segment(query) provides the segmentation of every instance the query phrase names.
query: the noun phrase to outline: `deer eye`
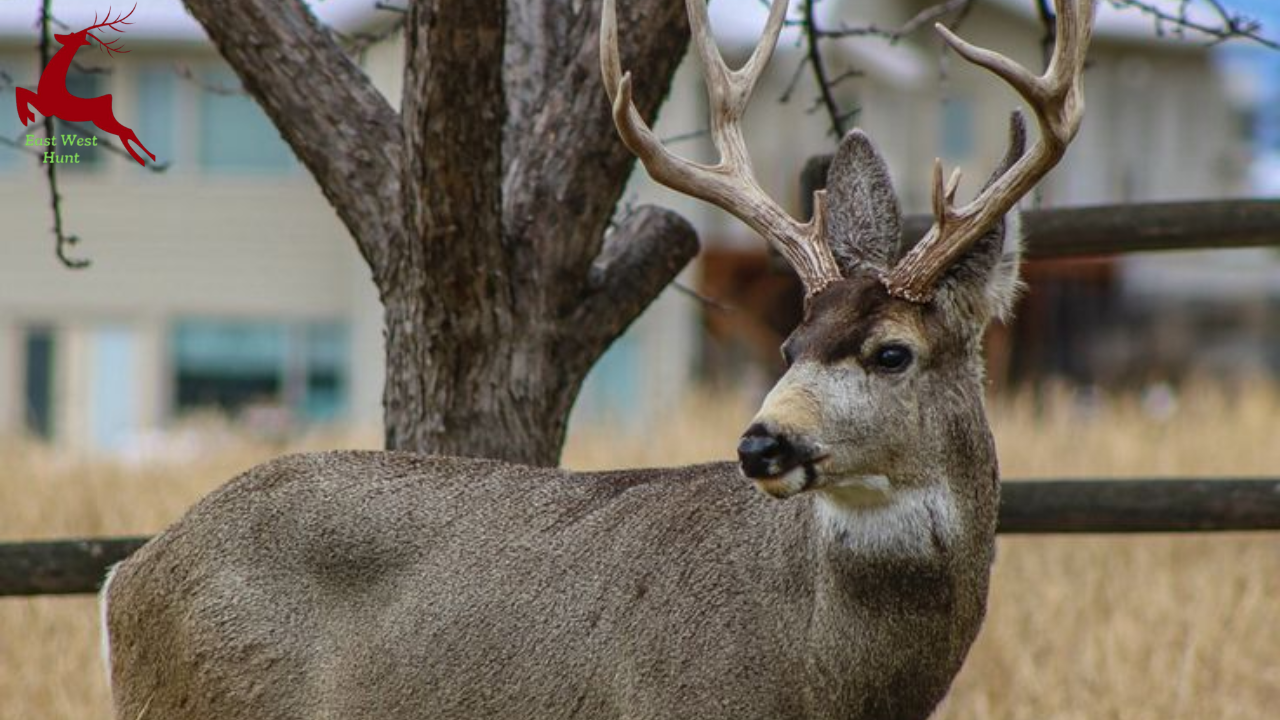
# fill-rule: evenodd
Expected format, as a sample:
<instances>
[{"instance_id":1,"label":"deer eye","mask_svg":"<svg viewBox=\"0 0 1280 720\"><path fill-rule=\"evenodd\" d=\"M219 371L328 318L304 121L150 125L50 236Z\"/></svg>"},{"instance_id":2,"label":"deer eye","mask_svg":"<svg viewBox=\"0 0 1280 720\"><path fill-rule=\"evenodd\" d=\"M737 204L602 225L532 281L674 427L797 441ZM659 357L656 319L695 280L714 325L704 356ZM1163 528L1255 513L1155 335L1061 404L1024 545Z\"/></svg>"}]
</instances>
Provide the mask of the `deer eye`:
<instances>
[{"instance_id":1,"label":"deer eye","mask_svg":"<svg viewBox=\"0 0 1280 720\"><path fill-rule=\"evenodd\" d=\"M907 369L913 360L913 353L907 346L896 343L890 343L879 347L874 351L872 359L876 369L891 373L898 373Z\"/></svg>"}]
</instances>

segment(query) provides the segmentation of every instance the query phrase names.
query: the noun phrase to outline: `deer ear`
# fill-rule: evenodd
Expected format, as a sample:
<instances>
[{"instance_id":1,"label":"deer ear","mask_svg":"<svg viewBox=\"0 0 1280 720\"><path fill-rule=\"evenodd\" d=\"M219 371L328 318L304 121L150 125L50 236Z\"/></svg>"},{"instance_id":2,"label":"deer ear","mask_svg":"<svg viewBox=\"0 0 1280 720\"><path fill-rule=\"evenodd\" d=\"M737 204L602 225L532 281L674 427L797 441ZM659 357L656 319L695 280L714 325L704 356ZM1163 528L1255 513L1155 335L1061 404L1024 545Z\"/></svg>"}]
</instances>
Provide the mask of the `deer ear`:
<instances>
[{"instance_id":1,"label":"deer ear","mask_svg":"<svg viewBox=\"0 0 1280 720\"><path fill-rule=\"evenodd\" d=\"M938 292L949 294L955 299L961 294L987 318L1003 319L1008 316L1021 285L1019 281L1019 270L1021 247L1021 231L1018 213L1016 208L1003 217L962 256L939 282ZM1025 120L1019 111L1011 115L1009 145L1007 153L984 185L984 189L1008 171L1025 154L1026 142Z\"/></svg>"},{"instance_id":2,"label":"deer ear","mask_svg":"<svg viewBox=\"0 0 1280 720\"><path fill-rule=\"evenodd\" d=\"M859 271L885 272L898 259L901 239L901 211L886 165L868 137L860 130L855 129L846 135L836 153L827 172L825 226L826 236L836 262L845 278Z\"/></svg>"}]
</instances>

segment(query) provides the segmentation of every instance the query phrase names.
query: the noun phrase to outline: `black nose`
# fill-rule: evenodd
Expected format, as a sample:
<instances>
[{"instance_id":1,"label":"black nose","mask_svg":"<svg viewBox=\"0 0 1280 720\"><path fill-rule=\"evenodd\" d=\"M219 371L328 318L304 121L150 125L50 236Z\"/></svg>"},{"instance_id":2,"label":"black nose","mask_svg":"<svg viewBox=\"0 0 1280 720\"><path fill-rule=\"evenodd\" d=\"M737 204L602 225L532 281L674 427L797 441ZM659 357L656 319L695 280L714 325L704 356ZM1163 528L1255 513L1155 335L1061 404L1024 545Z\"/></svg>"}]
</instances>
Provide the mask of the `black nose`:
<instances>
[{"instance_id":1,"label":"black nose","mask_svg":"<svg viewBox=\"0 0 1280 720\"><path fill-rule=\"evenodd\" d=\"M799 464L798 456L794 447L785 436L772 432L763 425L757 423L751 426L743 435L738 446L738 455L742 471L747 477L756 478L777 477Z\"/></svg>"}]
</instances>

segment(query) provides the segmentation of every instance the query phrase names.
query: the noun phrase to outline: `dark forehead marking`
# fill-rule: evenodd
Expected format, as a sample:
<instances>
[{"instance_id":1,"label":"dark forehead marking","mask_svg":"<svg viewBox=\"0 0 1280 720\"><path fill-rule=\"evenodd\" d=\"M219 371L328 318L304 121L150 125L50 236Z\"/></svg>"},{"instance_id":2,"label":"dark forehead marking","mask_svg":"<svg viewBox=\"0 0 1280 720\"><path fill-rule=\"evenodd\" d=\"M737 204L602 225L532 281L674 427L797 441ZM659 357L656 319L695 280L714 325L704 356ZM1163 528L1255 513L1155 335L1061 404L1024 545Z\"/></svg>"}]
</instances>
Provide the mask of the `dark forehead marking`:
<instances>
[{"instance_id":1,"label":"dark forehead marking","mask_svg":"<svg viewBox=\"0 0 1280 720\"><path fill-rule=\"evenodd\" d=\"M808 355L826 363L834 362L859 352L872 329L884 318L892 312L911 308L910 304L890 296L877 278L862 276L837 282L811 299L806 308L805 319L790 340L792 354L797 357Z\"/></svg>"},{"instance_id":2,"label":"dark forehead marking","mask_svg":"<svg viewBox=\"0 0 1280 720\"><path fill-rule=\"evenodd\" d=\"M811 299L806 308L805 319L806 324L826 324L832 322L847 324L861 319L882 315L887 307L894 302L880 281L874 277L860 276L843 280L834 283Z\"/></svg>"}]
</instances>

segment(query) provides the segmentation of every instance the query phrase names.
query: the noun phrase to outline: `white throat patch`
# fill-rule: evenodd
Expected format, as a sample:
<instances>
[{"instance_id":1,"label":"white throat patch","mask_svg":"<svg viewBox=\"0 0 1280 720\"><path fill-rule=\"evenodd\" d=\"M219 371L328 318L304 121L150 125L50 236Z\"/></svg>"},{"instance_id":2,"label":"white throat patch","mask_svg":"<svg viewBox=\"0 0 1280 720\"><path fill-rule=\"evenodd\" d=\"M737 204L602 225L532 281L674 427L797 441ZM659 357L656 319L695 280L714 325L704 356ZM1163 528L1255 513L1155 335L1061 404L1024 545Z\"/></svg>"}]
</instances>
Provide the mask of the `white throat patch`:
<instances>
[{"instance_id":1,"label":"white throat patch","mask_svg":"<svg viewBox=\"0 0 1280 720\"><path fill-rule=\"evenodd\" d=\"M959 526L961 519L949 489L944 483L921 488L896 489L885 476L865 476L821 488L816 492L815 511L820 522L849 549L857 553L882 557L924 556L938 553L938 546L949 547L954 539L963 530Z\"/></svg>"}]
</instances>

